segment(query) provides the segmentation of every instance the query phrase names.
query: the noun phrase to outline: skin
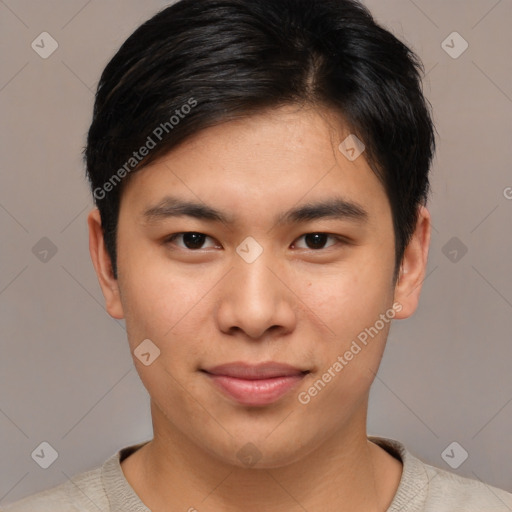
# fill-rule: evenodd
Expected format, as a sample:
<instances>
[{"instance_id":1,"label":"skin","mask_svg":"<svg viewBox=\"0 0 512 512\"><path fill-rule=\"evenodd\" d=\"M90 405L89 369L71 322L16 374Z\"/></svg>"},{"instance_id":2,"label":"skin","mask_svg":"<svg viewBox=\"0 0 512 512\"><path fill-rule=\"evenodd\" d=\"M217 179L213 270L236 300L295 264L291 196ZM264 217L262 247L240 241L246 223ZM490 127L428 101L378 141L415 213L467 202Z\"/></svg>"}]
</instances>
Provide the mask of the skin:
<instances>
[{"instance_id":1,"label":"skin","mask_svg":"<svg viewBox=\"0 0 512 512\"><path fill-rule=\"evenodd\" d=\"M352 341L397 302L402 306L395 319L409 318L416 310L426 269L431 227L429 210L420 206L417 227L405 252L399 282L393 283L394 237L390 206L385 191L362 155L351 163L337 148L349 133L328 112L302 107L285 107L206 129L132 176L123 191L118 224L118 279L113 278L111 263L104 246L98 210L89 213L90 251L110 316L125 319L131 353L146 338L160 348L160 356L147 367L134 355L134 364L150 396L154 439L123 461L122 469L130 485L152 512L196 509L201 512L262 511L386 511L400 482L402 464L367 438L366 425L369 390L379 366L389 331L390 322L306 405L297 400L349 348ZM294 390L268 406L243 406L221 393L199 369L233 361L279 361L310 371ZM302 204L328 199L336 195L357 202L368 211L368 222L327 218L278 226L275 215ZM182 216L146 221L143 213L168 195L209 205L233 217L231 224ZM235 250L247 236L253 237L264 250L254 262L248 264ZM184 237L165 242L171 234L195 231L207 235L200 249L188 249ZM257 448L260 459L251 467L236 455L249 441ZM316 249L307 233L331 233Z\"/></svg>"}]
</instances>

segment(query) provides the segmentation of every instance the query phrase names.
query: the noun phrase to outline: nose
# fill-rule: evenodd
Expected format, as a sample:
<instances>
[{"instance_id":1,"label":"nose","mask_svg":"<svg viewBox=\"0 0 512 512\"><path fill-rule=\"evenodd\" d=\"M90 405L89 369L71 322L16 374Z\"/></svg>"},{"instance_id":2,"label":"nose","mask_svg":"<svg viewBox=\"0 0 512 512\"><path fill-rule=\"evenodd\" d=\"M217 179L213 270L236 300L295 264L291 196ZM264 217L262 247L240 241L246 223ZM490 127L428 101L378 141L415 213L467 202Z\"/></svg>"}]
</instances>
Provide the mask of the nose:
<instances>
[{"instance_id":1,"label":"nose","mask_svg":"<svg viewBox=\"0 0 512 512\"><path fill-rule=\"evenodd\" d=\"M237 257L234 263L234 267L223 280L216 312L219 329L223 332L230 334L234 334L242 332L248 337L255 340L272 335L284 334L292 331L295 327L297 308L293 308L295 296L286 279L282 264L280 265L268 255L268 251L264 251L255 261L249 263Z\"/></svg>"}]
</instances>

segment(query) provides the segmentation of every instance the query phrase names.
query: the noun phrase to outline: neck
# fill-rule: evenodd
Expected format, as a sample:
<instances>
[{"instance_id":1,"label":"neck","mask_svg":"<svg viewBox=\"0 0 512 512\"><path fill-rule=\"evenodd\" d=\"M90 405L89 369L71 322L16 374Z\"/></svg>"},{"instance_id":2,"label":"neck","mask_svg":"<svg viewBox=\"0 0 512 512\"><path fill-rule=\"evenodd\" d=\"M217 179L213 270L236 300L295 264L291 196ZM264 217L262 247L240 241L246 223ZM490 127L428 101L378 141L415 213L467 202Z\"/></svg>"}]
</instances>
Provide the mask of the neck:
<instances>
[{"instance_id":1,"label":"neck","mask_svg":"<svg viewBox=\"0 0 512 512\"><path fill-rule=\"evenodd\" d=\"M186 436L172 427L152 403L155 438L122 462L123 471L128 481L145 504L154 512L165 512L173 510L186 510L192 512L233 512L243 510L247 512L283 512L305 510L385 512L391 502L401 475L401 464L379 447L367 439L365 427L366 415L350 426L337 432L322 444L300 460L282 466L263 469L234 466L201 449Z\"/></svg>"}]
</instances>

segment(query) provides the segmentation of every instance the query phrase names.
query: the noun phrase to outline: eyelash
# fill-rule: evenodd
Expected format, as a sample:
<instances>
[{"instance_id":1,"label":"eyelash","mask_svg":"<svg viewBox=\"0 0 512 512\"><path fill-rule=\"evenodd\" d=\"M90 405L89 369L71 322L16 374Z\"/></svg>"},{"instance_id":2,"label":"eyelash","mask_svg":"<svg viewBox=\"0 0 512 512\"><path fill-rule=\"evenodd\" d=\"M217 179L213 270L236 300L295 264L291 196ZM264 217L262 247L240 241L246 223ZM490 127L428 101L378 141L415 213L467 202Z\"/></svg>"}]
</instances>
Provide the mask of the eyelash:
<instances>
[{"instance_id":1,"label":"eyelash","mask_svg":"<svg viewBox=\"0 0 512 512\"><path fill-rule=\"evenodd\" d=\"M310 232L302 235L295 240L299 240L309 235L325 235L330 238L335 240L343 245L347 245L349 242L343 237L323 232ZM195 234L204 236L213 240L213 237L208 236L203 233L197 232L191 231L193 232L183 232L175 233L169 236L164 240L164 244L167 245L173 244L174 240L179 237L183 235L190 234ZM330 245L319 249L301 248L299 249L308 249L315 252L319 252L334 246L335 244ZM177 246L181 249L191 252L198 252L204 249L203 248L195 249L190 249L185 247Z\"/></svg>"}]
</instances>

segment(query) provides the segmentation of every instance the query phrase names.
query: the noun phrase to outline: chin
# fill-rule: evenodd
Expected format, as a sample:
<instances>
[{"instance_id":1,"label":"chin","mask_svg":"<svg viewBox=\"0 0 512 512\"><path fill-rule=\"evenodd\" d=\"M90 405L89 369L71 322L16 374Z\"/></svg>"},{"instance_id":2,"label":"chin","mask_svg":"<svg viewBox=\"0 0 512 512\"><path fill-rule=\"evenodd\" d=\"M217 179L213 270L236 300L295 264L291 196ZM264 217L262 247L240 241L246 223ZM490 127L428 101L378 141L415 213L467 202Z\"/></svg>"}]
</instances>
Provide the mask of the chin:
<instances>
[{"instance_id":1,"label":"chin","mask_svg":"<svg viewBox=\"0 0 512 512\"><path fill-rule=\"evenodd\" d=\"M223 447L223 449L212 452L210 443L208 449L214 456L227 464L241 468L250 469L269 469L287 466L297 462L304 458L318 447L319 442L313 440L309 443L305 440L295 437L292 438L284 432L281 437L271 434L267 430L259 435L253 431L250 435L238 436L234 436L229 447Z\"/></svg>"}]
</instances>

